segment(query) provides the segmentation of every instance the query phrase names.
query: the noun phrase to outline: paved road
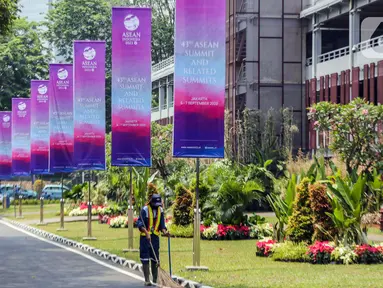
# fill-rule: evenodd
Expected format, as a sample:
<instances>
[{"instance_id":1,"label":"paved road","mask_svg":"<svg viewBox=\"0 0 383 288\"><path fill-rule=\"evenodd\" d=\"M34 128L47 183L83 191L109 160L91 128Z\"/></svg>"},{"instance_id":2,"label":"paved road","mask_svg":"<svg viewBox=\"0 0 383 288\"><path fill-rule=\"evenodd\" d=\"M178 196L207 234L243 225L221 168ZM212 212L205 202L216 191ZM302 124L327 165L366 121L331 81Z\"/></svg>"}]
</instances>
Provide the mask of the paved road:
<instances>
[{"instance_id":1,"label":"paved road","mask_svg":"<svg viewBox=\"0 0 383 288\"><path fill-rule=\"evenodd\" d=\"M7 226L0 222L0 288L47 288L58 287L62 288L95 287L122 288L133 287L142 287L143 283L124 274L87 259L82 256L49 243L44 242Z\"/></svg>"}]
</instances>

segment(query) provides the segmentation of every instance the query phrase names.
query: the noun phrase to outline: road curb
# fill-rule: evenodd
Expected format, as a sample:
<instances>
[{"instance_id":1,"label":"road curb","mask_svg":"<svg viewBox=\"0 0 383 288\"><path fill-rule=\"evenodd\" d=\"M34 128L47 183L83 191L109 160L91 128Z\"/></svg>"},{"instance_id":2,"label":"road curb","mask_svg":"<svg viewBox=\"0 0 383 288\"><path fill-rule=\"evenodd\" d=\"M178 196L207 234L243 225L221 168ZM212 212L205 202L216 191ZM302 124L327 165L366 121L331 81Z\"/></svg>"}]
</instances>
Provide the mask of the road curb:
<instances>
[{"instance_id":1,"label":"road curb","mask_svg":"<svg viewBox=\"0 0 383 288\"><path fill-rule=\"evenodd\" d=\"M64 245L82 250L102 258L105 260L110 261L117 265L142 273L142 264L136 262L132 260L127 259L93 247L89 245L82 243L51 233L45 231L16 221L5 218L3 218L6 222L24 230L44 238ZM211 287L202 285L202 284L179 277L173 275L173 279L182 286L186 288L213 288Z\"/></svg>"}]
</instances>

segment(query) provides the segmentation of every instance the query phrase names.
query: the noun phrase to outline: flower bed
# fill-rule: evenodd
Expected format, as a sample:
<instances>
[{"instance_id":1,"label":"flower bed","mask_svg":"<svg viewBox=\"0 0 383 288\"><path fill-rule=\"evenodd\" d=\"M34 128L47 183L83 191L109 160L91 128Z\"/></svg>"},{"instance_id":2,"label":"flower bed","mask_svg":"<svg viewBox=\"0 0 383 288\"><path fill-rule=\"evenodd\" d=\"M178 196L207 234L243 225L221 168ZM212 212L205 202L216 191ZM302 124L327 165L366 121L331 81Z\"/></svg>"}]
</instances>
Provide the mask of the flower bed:
<instances>
[{"instance_id":1,"label":"flower bed","mask_svg":"<svg viewBox=\"0 0 383 288\"><path fill-rule=\"evenodd\" d=\"M249 226L241 225L234 225L212 224L209 228L202 225L200 227L201 234L201 238L207 240L230 240L253 239L261 239L272 236L273 232L272 225L265 223L265 224Z\"/></svg>"},{"instance_id":2,"label":"flower bed","mask_svg":"<svg viewBox=\"0 0 383 288\"><path fill-rule=\"evenodd\" d=\"M259 241L257 244L257 246L256 255L262 257L267 257L271 255L274 245L276 245L276 241L272 240L268 240L264 241Z\"/></svg>"},{"instance_id":3,"label":"flower bed","mask_svg":"<svg viewBox=\"0 0 383 288\"><path fill-rule=\"evenodd\" d=\"M109 218L107 224L108 224L110 228L128 228L128 217L124 216L115 216L117 217L113 217ZM135 227L137 226L137 222L138 218L134 218L133 226Z\"/></svg>"},{"instance_id":4,"label":"flower bed","mask_svg":"<svg viewBox=\"0 0 383 288\"><path fill-rule=\"evenodd\" d=\"M308 246L306 253L308 255L309 261L313 264L328 264L332 263L337 264L345 264L347 265L356 263L361 264L374 264L383 263L383 242L379 245L373 246L365 244L366 245L357 245L353 247L345 247L341 246L337 247L332 243L326 241L322 242L317 241L312 245ZM272 256L274 250L288 243L276 243L274 240L258 241L256 247L256 255L262 257L267 257ZM284 261L280 256L276 261ZM302 247L298 248L302 250Z\"/></svg>"},{"instance_id":5,"label":"flower bed","mask_svg":"<svg viewBox=\"0 0 383 288\"><path fill-rule=\"evenodd\" d=\"M88 205L85 203L81 203L78 207L71 210L68 215L71 217L80 216L87 216L88 210ZM96 205L92 205L92 215L97 215L101 213L105 207L103 206Z\"/></svg>"}]
</instances>

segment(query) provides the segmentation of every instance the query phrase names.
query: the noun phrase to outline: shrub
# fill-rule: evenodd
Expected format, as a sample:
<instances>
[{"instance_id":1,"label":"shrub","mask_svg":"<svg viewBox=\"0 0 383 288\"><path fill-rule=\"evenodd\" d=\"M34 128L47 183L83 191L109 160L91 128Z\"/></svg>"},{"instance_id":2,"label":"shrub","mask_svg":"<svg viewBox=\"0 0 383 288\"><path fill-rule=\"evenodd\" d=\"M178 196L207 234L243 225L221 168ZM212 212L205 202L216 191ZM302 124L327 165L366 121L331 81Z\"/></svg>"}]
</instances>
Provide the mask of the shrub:
<instances>
[{"instance_id":1,"label":"shrub","mask_svg":"<svg viewBox=\"0 0 383 288\"><path fill-rule=\"evenodd\" d=\"M364 245L356 246L355 250L354 251L358 256L358 262L362 264L371 264L382 263L383 261L383 254L381 250L382 249L365 244Z\"/></svg>"},{"instance_id":2,"label":"shrub","mask_svg":"<svg viewBox=\"0 0 383 288\"><path fill-rule=\"evenodd\" d=\"M147 189L147 196L148 202L149 202L152 196L152 195L157 194L159 194L157 187L153 183L149 183Z\"/></svg>"},{"instance_id":3,"label":"shrub","mask_svg":"<svg viewBox=\"0 0 383 288\"><path fill-rule=\"evenodd\" d=\"M313 233L312 214L310 202L309 187L310 179L305 177L297 187L297 194L294 202L293 209L293 213L288 222L287 233L291 241L298 243L299 242L306 242L310 243L312 238Z\"/></svg>"},{"instance_id":4,"label":"shrub","mask_svg":"<svg viewBox=\"0 0 383 288\"><path fill-rule=\"evenodd\" d=\"M325 241L332 240L336 233L334 225L332 219L325 213L332 213L332 208L329 197L327 195L327 190L326 186L318 183L309 186L309 190L311 209L313 217L314 228L313 241Z\"/></svg>"},{"instance_id":5,"label":"shrub","mask_svg":"<svg viewBox=\"0 0 383 288\"><path fill-rule=\"evenodd\" d=\"M322 242L318 242L318 241L313 244L313 245L309 246L309 249L308 254L313 264L329 264L331 261L331 253L333 252L334 248L333 246L329 244L330 243L326 241Z\"/></svg>"},{"instance_id":6,"label":"shrub","mask_svg":"<svg viewBox=\"0 0 383 288\"><path fill-rule=\"evenodd\" d=\"M267 257L271 255L272 251L273 248L276 243L276 241L272 240L267 240L265 241L261 241L257 242L257 246L256 255L262 257Z\"/></svg>"},{"instance_id":7,"label":"shrub","mask_svg":"<svg viewBox=\"0 0 383 288\"><path fill-rule=\"evenodd\" d=\"M187 226L193 223L194 211L194 195L182 185L180 183L176 188L176 199L173 208L174 224L178 226Z\"/></svg>"},{"instance_id":8,"label":"shrub","mask_svg":"<svg viewBox=\"0 0 383 288\"><path fill-rule=\"evenodd\" d=\"M289 241L284 243L275 245L273 248L272 255L272 259L276 261L293 262L310 262L310 258L307 254L308 250L307 244L303 243L294 243Z\"/></svg>"},{"instance_id":9,"label":"shrub","mask_svg":"<svg viewBox=\"0 0 383 288\"><path fill-rule=\"evenodd\" d=\"M344 264L348 265L350 264L357 263L358 259L358 255L349 247L348 247L338 246L340 247L336 247L331 254L331 260L336 262L338 264Z\"/></svg>"},{"instance_id":10,"label":"shrub","mask_svg":"<svg viewBox=\"0 0 383 288\"><path fill-rule=\"evenodd\" d=\"M250 226L250 228L249 235L251 239L261 239L273 236L273 226L269 223L263 223L265 224L254 225Z\"/></svg>"},{"instance_id":11,"label":"shrub","mask_svg":"<svg viewBox=\"0 0 383 288\"><path fill-rule=\"evenodd\" d=\"M192 224L185 226L181 226L174 224L170 224L172 225L169 225L168 229L170 233L173 237L186 238L191 238L193 237L194 225Z\"/></svg>"},{"instance_id":12,"label":"shrub","mask_svg":"<svg viewBox=\"0 0 383 288\"><path fill-rule=\"evenodd\" d=\"M33 190L37 192L38 197L40 197L43 189L45 185L44 181L42 179L38 179L34 182L33 186Z\"/></svg>"}]
</instances>

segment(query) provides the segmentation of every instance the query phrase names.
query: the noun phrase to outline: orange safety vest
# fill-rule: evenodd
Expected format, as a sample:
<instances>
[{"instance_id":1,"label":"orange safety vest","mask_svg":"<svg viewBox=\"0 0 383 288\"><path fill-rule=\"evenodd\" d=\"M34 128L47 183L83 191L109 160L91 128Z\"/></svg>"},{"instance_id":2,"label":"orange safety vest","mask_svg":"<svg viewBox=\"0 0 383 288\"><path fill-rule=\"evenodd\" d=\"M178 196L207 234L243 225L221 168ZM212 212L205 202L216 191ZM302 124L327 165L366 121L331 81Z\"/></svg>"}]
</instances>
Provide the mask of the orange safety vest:
<instances>
[{"instance_id":1,"label":"orange safety vest","mask_svg":"<svg viewBox=\"0 0 383 288\"><path fill-rule=\"evenodd\" d=\"M148 205L148 211L149 225L148 230L150 234L153 234L159 236L160 234L159 227L161 219L161 209L162 208L158 207L156 220L155 224L153 223L154 219L153 220L154 216L153 211L150 205ZM141 233L141 236L145 236L145 233Z\"/></svg>"}]
</instances>

